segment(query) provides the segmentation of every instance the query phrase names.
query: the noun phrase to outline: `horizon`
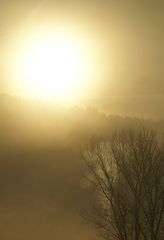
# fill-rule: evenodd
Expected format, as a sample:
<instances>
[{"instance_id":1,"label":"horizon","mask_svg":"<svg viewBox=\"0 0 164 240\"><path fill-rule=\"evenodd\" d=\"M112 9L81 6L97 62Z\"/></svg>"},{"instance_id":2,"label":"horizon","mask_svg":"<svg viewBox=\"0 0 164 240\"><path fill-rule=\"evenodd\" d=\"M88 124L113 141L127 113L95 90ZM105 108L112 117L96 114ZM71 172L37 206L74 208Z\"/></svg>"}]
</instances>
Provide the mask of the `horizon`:
<instances>
[{"instance_id":1,"label":"horizon","mask_svg":"<svg viewBox=\"0 0 164 240\"><path fill-rule=\"evenodd\" d=\"M36 97L29 97L14 95L7 93L3 92L5 93L0 93L0 97L12 98L13 100L24 101L28 103L34 104L37 103L41 105L43 105L42 104L48 108L51 107L55 107L66 109L68 110L73 108L77 108L85 109L89 108L97 110L98 112L106 114L107 116L114 115L122 117L128 117L142 119L163 120L164 118L163 105L164 101L164 97L163 95L155 96L153 98L149 96L122 96L118 96L99 98L90 98L83 100L77 104L78 103L71 103L63 104L57 101L49 99L44 99ZM161 104L161 107L158 106Z\"/></svg>"}]
</instances>

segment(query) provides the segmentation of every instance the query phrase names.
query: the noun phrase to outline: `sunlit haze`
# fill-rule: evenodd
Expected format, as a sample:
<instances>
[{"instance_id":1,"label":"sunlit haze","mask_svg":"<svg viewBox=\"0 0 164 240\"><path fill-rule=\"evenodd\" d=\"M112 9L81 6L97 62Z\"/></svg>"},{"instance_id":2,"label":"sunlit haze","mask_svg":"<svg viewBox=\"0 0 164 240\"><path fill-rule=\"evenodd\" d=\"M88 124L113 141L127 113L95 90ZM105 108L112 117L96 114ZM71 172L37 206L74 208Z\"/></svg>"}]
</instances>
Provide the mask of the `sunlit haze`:
<instances>
[{"instance_id":1,"label":"sunlit haze","mask_svg":"<svg viewBox=\"0 0 164 240\"><path fill-rule=\"evenodd\" d=\"M0 0L0 240L164 240L164 118L164 0Z\"/></svg>"},{"instance_id":2,"label":"sunlit haze","mask_svg":"<svg viewBox=\"0 0 164 240\"><path fill-rule=\"evenodd\" d=\"M19 90L15 91L15 94L20 96L51 100L65 105L72 104L76 104L83 98L87 97L92 85L96 85L96 81L98 73L98 69L95 60L97 52L96 48L91 42L87 41L87 33L81 36L80 36L75 32L69 30L69 26L47 26L41 27L37 26L34 32L30 31L25 35L21 36L21 38L15 38L16 49L13 55L8 58L11 75L10 74L11 82L10 89L14 88L16 85Z\"/></svg>"}]
</instances>

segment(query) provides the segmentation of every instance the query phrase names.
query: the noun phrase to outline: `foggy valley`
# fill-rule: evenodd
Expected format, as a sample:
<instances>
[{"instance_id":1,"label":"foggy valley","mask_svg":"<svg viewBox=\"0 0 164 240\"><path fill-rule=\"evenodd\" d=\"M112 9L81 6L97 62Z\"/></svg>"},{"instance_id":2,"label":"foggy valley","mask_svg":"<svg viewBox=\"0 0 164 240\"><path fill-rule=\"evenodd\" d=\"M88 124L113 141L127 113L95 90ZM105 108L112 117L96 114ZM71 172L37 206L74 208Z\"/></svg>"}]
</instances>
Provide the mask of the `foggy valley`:
<instances>
[{"instance_id":1,"label":"foggy valley","mask_svg":"<svg viewBox=\"0 0 164 240\"><path fill-rule=\"evenodd\" d=\"M163 139L164 129L164 124L163 120L145 120L132 117L108 115L100 112L93 108L84 108L74 107L66 109L56 105L50 106L38 101L26 100L6 95L0 95L0 110L0 177L1 186L0 190L1 226L1 238L6 239L54 239L54 237L60 239L80 239L93 237L93 229L87 225L79 215L79 211L87 206L93 194L83 186L83 174L84 164L82 155L88 144L92 138L105 139L110 139L111 134L115 131L123 129L148 127L157 131L159 138Z\"/></svg>"},{"instance_id":2,"label":"foggy valley","mask_svg":"<svg viewBox=\"0 0 164 240\"><path fill-rule=\"evenodd\" d=\"M147 240L164 240L164 234L164 143L164 15L164 0L138 0L134 1L96 0L0 0L0 239L5 240Z\"/></svg>"}]
</instances>

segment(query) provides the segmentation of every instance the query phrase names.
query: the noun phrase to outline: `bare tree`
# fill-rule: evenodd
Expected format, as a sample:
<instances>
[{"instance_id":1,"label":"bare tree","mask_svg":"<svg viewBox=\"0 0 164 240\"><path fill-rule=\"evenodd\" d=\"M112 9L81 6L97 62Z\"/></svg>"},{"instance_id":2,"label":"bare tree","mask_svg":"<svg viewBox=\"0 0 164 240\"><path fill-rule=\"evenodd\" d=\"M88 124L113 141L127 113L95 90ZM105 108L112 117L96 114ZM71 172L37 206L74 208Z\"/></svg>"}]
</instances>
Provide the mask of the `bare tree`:
<instances>
[{"instance_id":1,"label":"bare tree","mask_svg":"<svg viewBox=\"0 0 164 240\"><path fill-rule=\"evenodd\" d=\"M147 129L137 130L133 130L123 131L113 135L109 142L97 142L95 141L91 143L84 155L87 171L87 179L92 187L94 187L96 194L94 201L91 205L90 209L85 216L90 222L94 223L103 238L108 239L131 240L149 239L154 240L162 239L162 229L164 209L163 167L163 159L162 149L158 141L154 132Z\"/></svg>"}]
</instances>

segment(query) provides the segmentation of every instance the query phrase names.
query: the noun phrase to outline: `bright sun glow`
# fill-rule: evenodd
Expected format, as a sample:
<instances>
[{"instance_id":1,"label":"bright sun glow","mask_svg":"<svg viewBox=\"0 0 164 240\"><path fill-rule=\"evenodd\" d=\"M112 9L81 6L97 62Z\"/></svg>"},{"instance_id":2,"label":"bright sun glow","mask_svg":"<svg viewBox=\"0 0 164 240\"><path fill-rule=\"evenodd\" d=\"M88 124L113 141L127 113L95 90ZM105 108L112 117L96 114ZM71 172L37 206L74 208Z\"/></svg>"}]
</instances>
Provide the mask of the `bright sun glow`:
<instances>
[{"instance_id":1,"label":"bright sun glow","mask_svg":"<svg viewBox=\"0 0 164 240\"><path fill-rule=\"evenodd\" d=\"M67 34L63 33L53 34L47 34L43 33L45 34L40 34L33 38L29 39L23 44L21 52L16 62L17 68L19 72L20 77L23 81L24 88L27 96L37 97L47 99L54 99L60 102L69 102L73 101L79 97L82 91L84 91L90 77L90 71L89 56L87 50L83 51L86 47L75 38L71 37Z\"/></svg>"},{"instance_id":2,"label":"bright sun glow","mask_svg":"<svg viewBox=\"0 0 164 240\"><path fill-rule=\"evenodd\" d=\"M26 75L29 82L30 91L32 91L35 96L48 98L54 96L58 98L66 99L70 97L74 94L78 87L79 81L80 76L84 70L84 64L79 52L73 44L67 40L63 39L41 39L41 41L34 44L25 56L24 63L24 70Z\"/></svg>"}]
</instances>

